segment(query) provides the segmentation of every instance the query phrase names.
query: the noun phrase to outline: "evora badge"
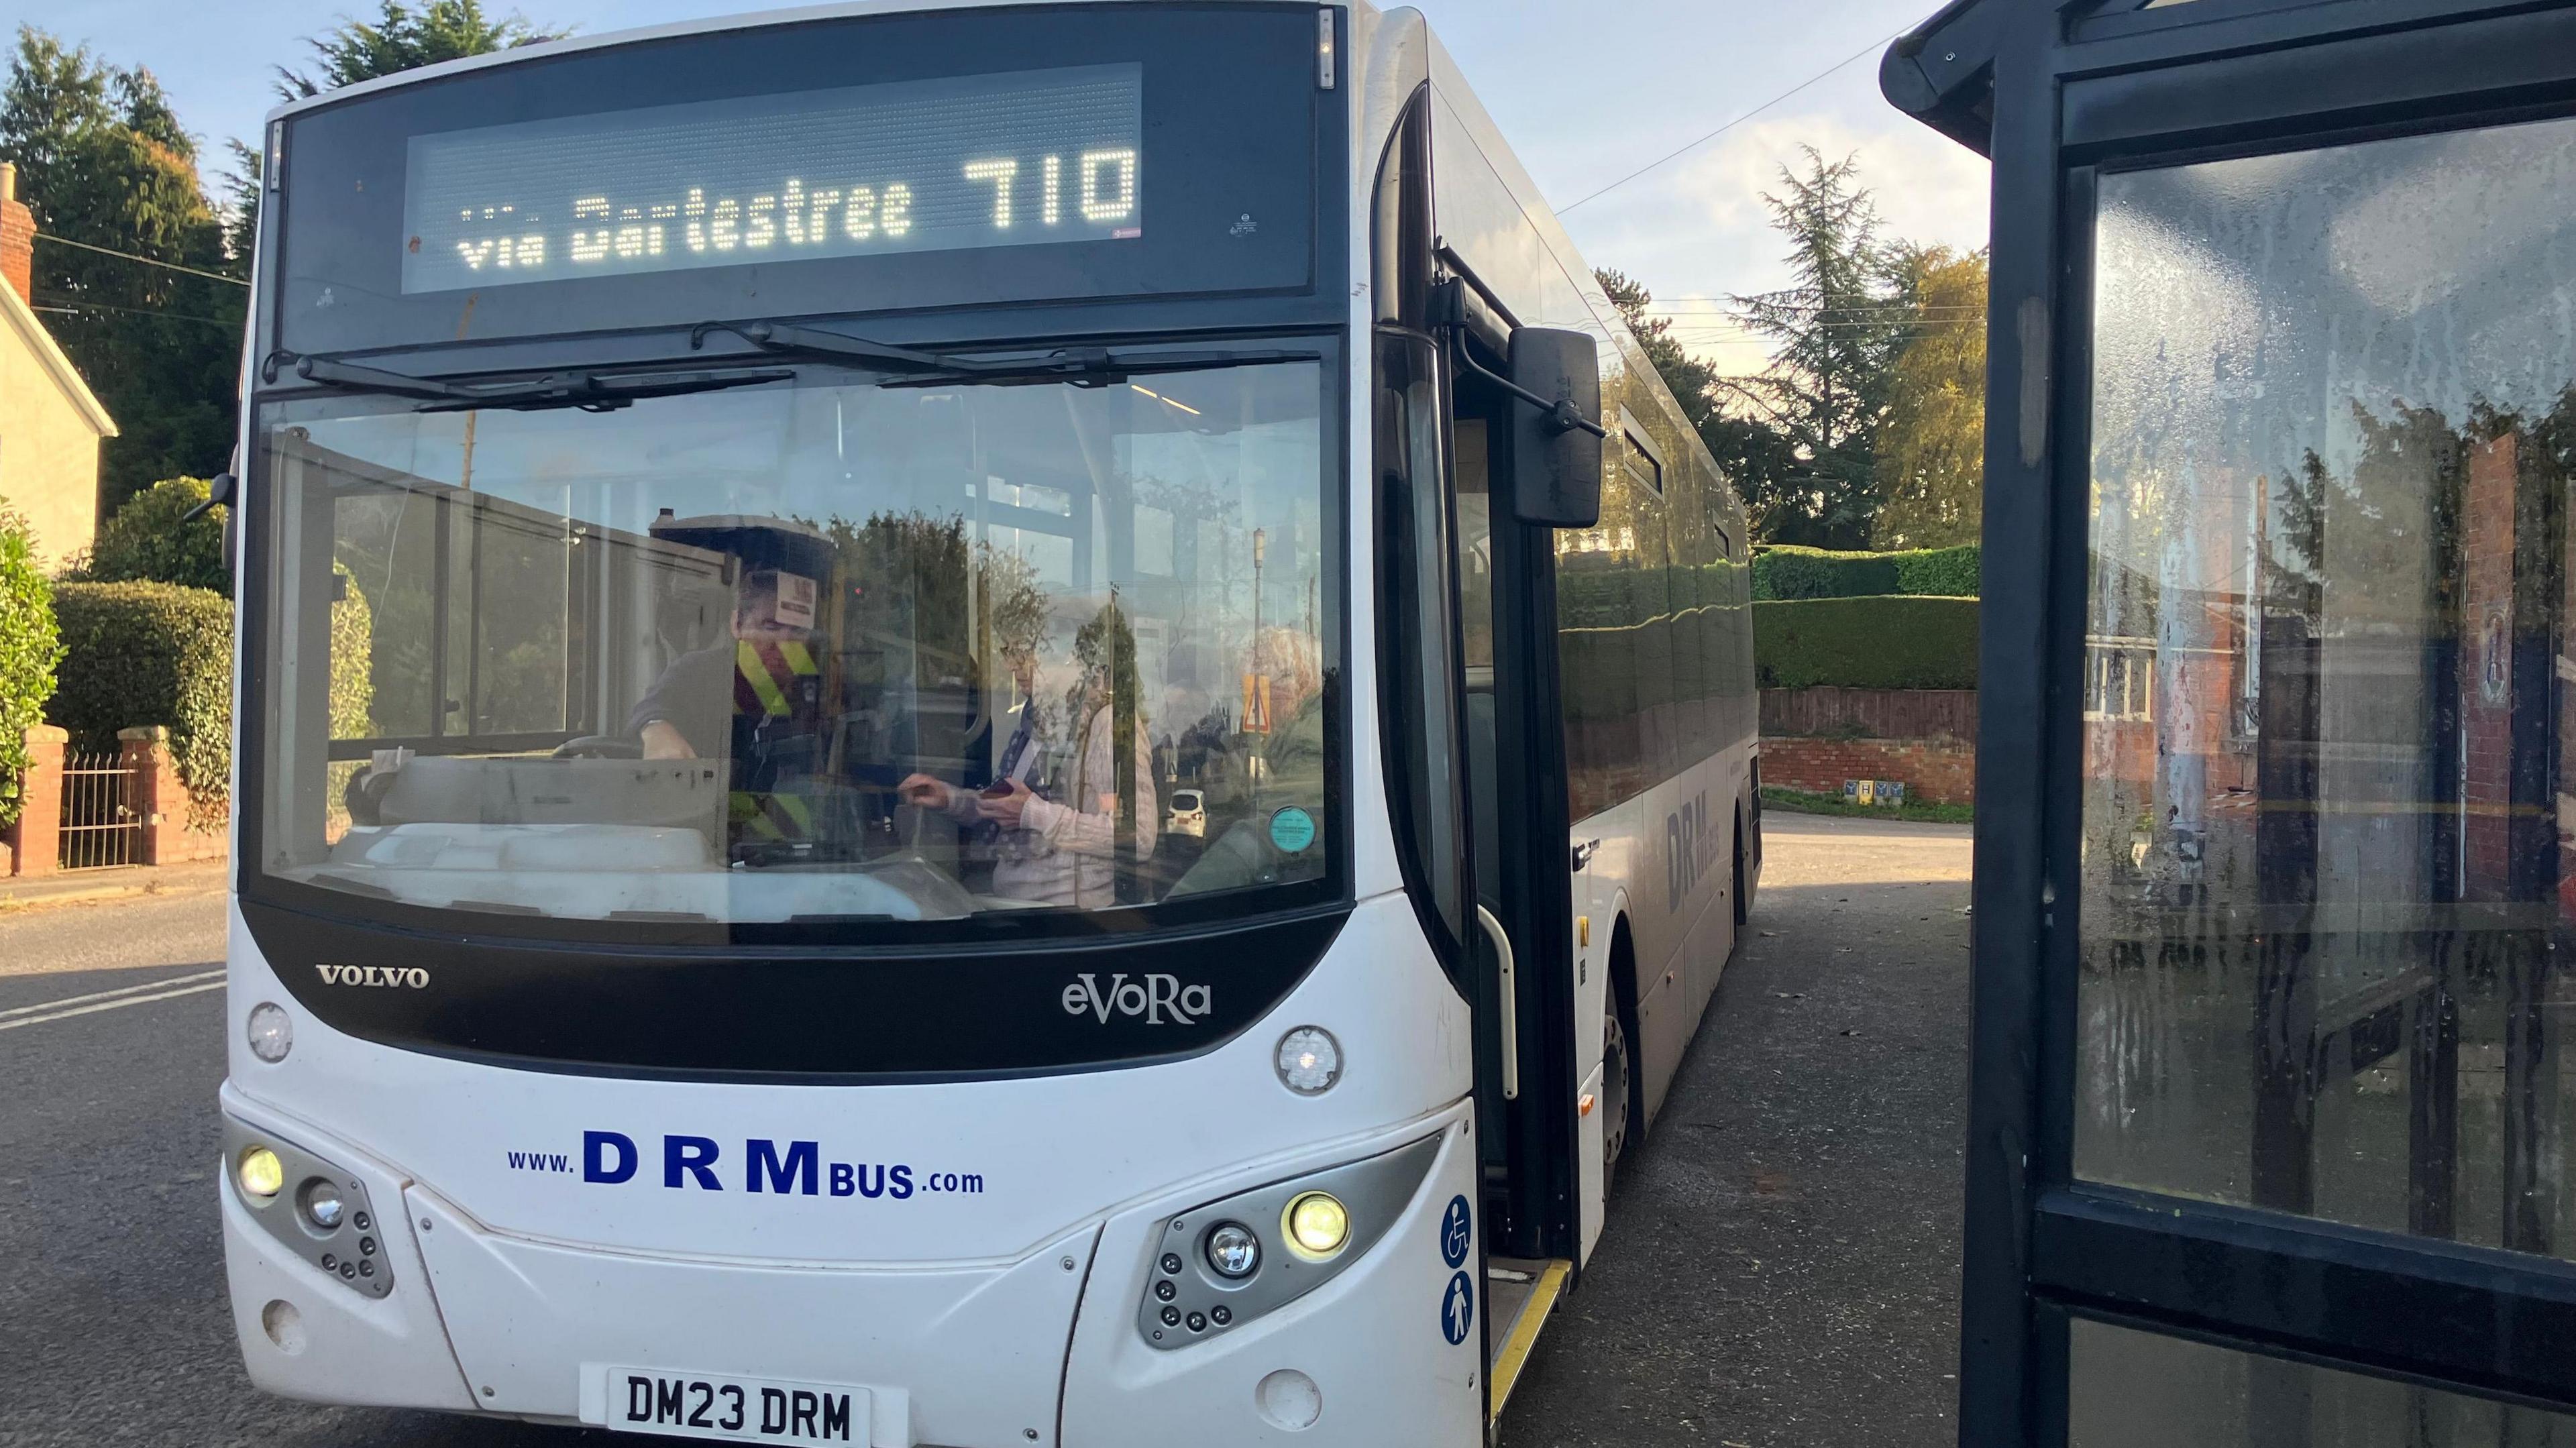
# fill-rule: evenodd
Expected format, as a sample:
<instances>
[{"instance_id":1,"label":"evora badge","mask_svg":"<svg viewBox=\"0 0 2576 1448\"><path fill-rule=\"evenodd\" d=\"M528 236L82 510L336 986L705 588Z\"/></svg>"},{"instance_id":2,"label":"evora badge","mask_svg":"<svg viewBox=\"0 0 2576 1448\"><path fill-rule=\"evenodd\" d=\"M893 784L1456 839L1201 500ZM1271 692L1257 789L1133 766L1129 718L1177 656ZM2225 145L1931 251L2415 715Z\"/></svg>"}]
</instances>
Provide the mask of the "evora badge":
<instances>
[{"instance_id":1,"label":"evora badge","mask_svg":"<svg viewBox=\"0 0 2576 1448\"><path fill-rule=\"evenodd\" d=\"M315 967L325 984L424 989L429 983L429 974L423 967L402 968L321 963Z\"/></svg>"}]
</instances>

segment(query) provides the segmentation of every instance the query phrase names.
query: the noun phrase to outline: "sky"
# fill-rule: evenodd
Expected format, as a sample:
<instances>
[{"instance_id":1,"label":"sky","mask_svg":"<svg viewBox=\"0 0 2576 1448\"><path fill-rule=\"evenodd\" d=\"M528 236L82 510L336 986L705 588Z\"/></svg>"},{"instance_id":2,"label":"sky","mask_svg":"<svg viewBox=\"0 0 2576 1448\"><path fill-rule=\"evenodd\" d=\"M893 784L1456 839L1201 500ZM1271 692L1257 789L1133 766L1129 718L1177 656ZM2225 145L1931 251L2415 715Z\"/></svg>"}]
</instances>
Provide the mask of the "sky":
<instances>
[{"instance_id":1,"label":"sky","mask_svg":"<svg viewBox=\"0 0 2576 1448\"><path fill-rule=\"evenodd\" d=\"M1723 321L1723 298L1783 286L1788 275L1760 196L1810 146L1831 160L1854 153L1891 236L1967 249L1985 244L1987 167L1980 158L1895 112L1876 91L1877 59L1886 41L1938 8L1935 0L1422 0L1418 3L1591 264L1618 268L1648 285L1686 343L1728 371L1755 371L1764 351ZM225 164L227 138L253 138L273 97L273 66L307 59L304 39L375 8L372 0L0 0L0 24L39 26L118 65L142 65L157 74L212 170ZM768 0L485 0L488 9L591 35L676 20L773 8ZM1582 199L1822 74L1811 86L1595 199Z\"/></svg>"}]
</instances>

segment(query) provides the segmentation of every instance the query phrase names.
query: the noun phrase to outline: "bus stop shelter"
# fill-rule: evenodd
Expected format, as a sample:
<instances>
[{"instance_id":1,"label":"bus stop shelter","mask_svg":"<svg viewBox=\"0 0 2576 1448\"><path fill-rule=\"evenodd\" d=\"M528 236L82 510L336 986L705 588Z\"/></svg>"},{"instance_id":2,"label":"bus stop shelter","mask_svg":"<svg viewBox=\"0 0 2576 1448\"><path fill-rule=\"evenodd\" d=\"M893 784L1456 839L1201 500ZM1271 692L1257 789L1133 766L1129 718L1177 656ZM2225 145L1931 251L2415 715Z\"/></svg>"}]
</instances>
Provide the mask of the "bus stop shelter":
<instances>
[{"instance_id":1,"label":"bus stop shelter","mask_svg":"<svg viewBox=\"0 0 2576 1448\"><path fill-rule=\"evenodd\" d=\"M2457 0L1959 0L1890 47L1880 77L1891 103L1993 161L1971 1128L1963 1296L1960 1442L2109 1448L2576 1444L2576 1194L2568 1184L2571 906L2576 906L2569 621L2576 613L2576 7Z\"/></svg>"}]
</instances>

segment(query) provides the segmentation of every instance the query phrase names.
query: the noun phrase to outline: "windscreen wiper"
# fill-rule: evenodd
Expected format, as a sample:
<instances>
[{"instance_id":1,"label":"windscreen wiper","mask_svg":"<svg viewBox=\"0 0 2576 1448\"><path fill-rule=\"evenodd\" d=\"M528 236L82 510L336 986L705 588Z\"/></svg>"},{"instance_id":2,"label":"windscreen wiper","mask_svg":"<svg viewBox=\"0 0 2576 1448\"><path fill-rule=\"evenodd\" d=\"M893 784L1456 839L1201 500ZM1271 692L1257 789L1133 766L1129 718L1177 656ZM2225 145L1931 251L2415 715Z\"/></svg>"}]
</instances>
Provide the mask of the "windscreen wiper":
<instances>
[{"instance_id":1,"label":"windscreen wiper","mask_svg":"<svg viewBox=\"0 0 2576 1448\"><path fill-rule=\"evenodd\" d=\"M727 332L768 353L845 361L887 374L878 385L893 387L937 385L961 381L1027 382L1068 381L1081 386L1105 386L1124 382L1131 374L1213 369L1253 363L1320 360L1316 351L1221 351L1217 350L1119 351L1097 347L1075 347L1024 357L971 357L903 347L840 333L778 322L760 321L745 323L703 323L691 329L691 348L700 349L710 333Z\"/></svg>"},{"instance_id":2,"label":"windscreen wiper","mask_svg":"<svg viewBox=\"0 0 2576 1448\"><path fill-rule=\"evenodd\" d=\"M274 383L282 365L305 380L364 391L422 399L418 412L576 408L594 413L629 407L638 399L680 395L791 380L796 374L786 370L698 372L681 374L560 372L520 381L475 385L420 377L319 357L280 351L271 354L262 365L262 380Z\"/></svg>"}]
</instances>

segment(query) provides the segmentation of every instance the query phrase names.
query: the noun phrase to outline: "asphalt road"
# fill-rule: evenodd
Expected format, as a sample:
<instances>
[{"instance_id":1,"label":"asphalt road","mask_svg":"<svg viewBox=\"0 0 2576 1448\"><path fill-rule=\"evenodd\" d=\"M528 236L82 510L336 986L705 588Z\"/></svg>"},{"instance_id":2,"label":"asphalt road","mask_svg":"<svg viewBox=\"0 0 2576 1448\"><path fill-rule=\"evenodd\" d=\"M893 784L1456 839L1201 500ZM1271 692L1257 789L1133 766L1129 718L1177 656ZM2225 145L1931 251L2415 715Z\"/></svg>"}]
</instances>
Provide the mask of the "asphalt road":
<instances>
[{"instance_id":1,"label":"asphalt road","mask_svg":"<svg viewBox=\"0 0 2576 1448\"><path fill-rule=\"evenodd\" d=\"M1731 964L1648 1139L1622 1168L1602 1237L1581 1285L1542 1337L1504 1418L1502 1448L1689 1444L1696 1448L1929 1446L1955 1441L1956 1304L1968 1011L1970 837L1967 827L1772 814L1765 819L1768 856L1750 938Z\"/></svg>"},{"instance_id":2,"label":"asphalt road","mask_svg":"<svg viewBox=\"0 0 2576 1448\"><path fill-rule=\"evenodd\" d=\"M1627 1168L1593 1269L1542 1340L1503 1426L1506 1448L1567 1444L1803 1445L1936 1444L1949 1438L1964 1028L1968 843L1963 829L1775 816L1755 934L1729 972L1657 1126ZM576 1445L634 1441L595 1432L287 1403L254 1392L241 1372L226 1313L212 1173L218 1156L213 1097L223 1071L219 989L207 989L222 952L222 897L206 892L0 913L0 1298L0 1448L42 1444L426 1445Z\"/></svg>"}]
</instances>

